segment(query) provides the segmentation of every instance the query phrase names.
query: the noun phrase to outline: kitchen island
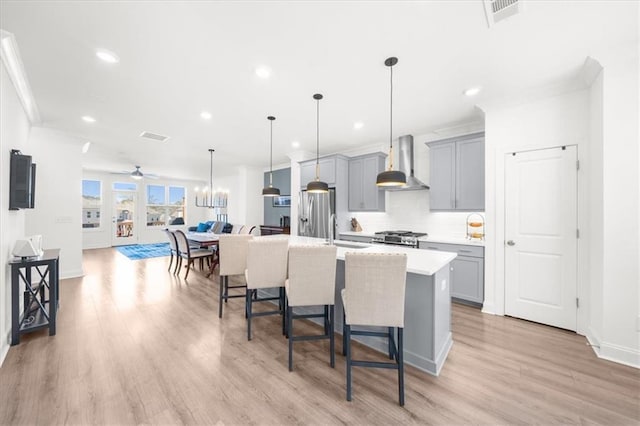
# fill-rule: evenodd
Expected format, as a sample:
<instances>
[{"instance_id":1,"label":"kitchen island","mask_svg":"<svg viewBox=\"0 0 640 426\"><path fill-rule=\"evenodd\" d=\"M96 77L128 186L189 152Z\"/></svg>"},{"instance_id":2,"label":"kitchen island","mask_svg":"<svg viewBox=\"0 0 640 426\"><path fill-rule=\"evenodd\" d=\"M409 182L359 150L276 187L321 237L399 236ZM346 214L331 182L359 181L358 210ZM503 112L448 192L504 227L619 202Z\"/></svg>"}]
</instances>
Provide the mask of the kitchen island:
<instances>
[{"instance_id":1,"label":"kitchen island","mask_svg":"<svg viewBox=\"0 0 640 426\"><path fill-rule=\"evenodd\" d=\"M343 309L340 294L345 284L345 252L372 253L407 253L407 274L405 304L404 352L405 362L434 375L438 375L445 361L452 344L451 325L451 308L449 263L456 257L456 253L430 251L389 245L376 245L336 240L337 254L335 311L335 330L341 334L343 323ZM351 338L386 354L388 350L387 340L378 337L359 336ZM289 240L290 245L327 244L324 239L294 236L275 235L258 238L284 238ZM313 308L309 308L308 312L314 312Z\"/></svg>"}]
</instances>

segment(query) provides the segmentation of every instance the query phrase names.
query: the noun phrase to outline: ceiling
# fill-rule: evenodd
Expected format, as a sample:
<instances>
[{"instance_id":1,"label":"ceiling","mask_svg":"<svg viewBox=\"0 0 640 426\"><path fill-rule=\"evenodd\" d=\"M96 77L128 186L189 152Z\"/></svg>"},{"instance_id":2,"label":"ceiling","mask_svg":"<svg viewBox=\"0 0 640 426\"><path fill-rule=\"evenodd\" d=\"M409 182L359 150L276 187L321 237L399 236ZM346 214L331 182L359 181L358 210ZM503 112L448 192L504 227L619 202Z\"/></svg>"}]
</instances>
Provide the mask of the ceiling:
<instances>
[{"instance_id":1,"label":"ceiling","mask_svg":"<svg viewBox=\"0 0 640 426\"><path fill-rule=\"evenodd\" d=\"M215 148L214 163L217 173L227 173L237 166L269 167L269 115L274 115L274 164L285 163L293 140L300 141L300 150L315 151L316 121L314 93L325 94L320 106L320 154L342 151L389 140L389 70L382 64L389 55L400 58L394 70L394 136L426 133L435 129L483 119L475 103L513 97L545 86L574 81L588 54L637 38L637 2L555 2L527 1L525 11L488 29L482 1L416 2L267 2L145 2L1 1L0 27L15 35L44 126L62 130L92 142L91 150L83 156L85 168L113 171L130 170L138 163L146 172L179 178L206 179L209 168L209 148ZM121 60L116 65L103 62L94 55L99 47L115 52ZM143 130L170 136L167 142L149 141L138 137ZM464 89L478 85L484 88L474 99L461 95ZM267 80L256 76L255 69L264 64L273 72ZM204 109L213 115L207 122L199 115ZM86 114L97 119L93 124L80 120ZM364 122L362 129L353 129L356 121Z\"/></svg>"}]
</instances>

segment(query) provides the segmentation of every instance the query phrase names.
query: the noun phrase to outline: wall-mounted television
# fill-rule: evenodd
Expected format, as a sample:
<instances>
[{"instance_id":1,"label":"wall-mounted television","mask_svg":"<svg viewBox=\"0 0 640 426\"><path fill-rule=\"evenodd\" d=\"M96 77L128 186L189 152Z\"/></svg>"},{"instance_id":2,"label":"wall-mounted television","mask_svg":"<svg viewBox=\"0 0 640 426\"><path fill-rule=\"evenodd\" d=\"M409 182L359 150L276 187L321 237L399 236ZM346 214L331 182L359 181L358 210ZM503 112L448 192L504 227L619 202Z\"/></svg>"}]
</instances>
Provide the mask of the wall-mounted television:
<instances>
[{"instance_id":1,"label":"wall-mounted television","mask_svg":"<svg viewBox=\"0 0 640 426\"><path fill-rule=\"evenodd\" d=\"M36 164L32 162L32 157L28 155L24 155L18 150L11 150L10 163L10 183L9 210L15 210L27 208L34 208L35 204L35 192Z\"/></svg>"}]
</instances>

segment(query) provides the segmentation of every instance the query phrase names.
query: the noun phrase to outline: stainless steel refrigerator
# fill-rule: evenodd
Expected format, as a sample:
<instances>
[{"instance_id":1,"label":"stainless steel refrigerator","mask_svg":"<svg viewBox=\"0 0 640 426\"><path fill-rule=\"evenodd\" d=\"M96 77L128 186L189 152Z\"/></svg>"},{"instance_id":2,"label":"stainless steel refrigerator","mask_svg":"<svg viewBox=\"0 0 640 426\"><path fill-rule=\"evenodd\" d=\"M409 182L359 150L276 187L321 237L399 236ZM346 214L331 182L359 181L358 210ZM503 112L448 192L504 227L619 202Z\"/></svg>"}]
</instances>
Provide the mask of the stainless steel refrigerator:
<instances>
[{"instance_id":1,"label":"stainless steel refrigerator","mask_svg":"<svg viewBox=\"0 0 640 426\"><path fill-rule=\"evenodd\" d=\"M321 194L315 193L307 193L307 191L301 191L298 208L299 216L299 220L298 235L303 236L329 239L329 232L333 232L333 236L335 239L335 226L331 230L331 215L335 213L335 189L331 188L328 193Z\"/></svg>"}]
</instances>

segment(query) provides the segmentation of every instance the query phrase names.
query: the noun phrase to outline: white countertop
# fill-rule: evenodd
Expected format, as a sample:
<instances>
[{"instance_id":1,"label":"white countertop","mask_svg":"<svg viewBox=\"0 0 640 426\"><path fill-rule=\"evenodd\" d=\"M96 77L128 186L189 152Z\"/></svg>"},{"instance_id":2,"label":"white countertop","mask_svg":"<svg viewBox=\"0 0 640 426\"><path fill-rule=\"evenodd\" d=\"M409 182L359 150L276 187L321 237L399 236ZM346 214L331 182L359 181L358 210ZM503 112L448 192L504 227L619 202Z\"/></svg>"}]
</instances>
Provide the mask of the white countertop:
<instances>
[{"instance_id":1,"label":"white countertop","mask_svg":"<svg viewBox=\"0 0 640 426\"><path fill-rule=\"evenodd\" d=\"M358 232L354 231L345 231L338 234L348 236L364 237L368 237L372 238L374 237L374 233L361 231Z\"/></svg>"},{"instance_id":2,"label":"white countertop","mask_svg":"<svg viewBox=\"0 0 640 426\"><path fill-rule=\"evenodd\" d=\"M473 240L468 239L462 236L431 235L426 235L428 236L418 238L418 242L424 242L443 243L464 245L481 246L485 246L485 241L473 239Z\"/></svg>"},{"instance_id":3,"label":"white countertop","mask_svg":"<svg viewBox=\"0 0 640 426\"><path fill-rule=\"evenodd\" d=\"M482 240L470 240L462 236L440 235L427 235L427 236L418 238L418 242L431 242L438 243L459 244L463 245L484 246L486 241ZM369 238L373 238L375 233L360 231L362 232L349 231L344 232L340 232L340 235L347 236L351 236Z\"/></svg>"},{"instance_id":4,"label":"white countertop","mask_svg":"<svg viewBox=\"0 0 640 426\"><path fill-rule=\"evenodd\" d=\"M407 254L407 272L422 275L433 275L452 261L457 256L456 253L408 248L394 245L360 243L349 241L336 240L337 250L337 259L344 260L346 252L375 253L403 253ZM291 245L309 245L326 244L326 240L318 238L305 237L289 235L273 235L255 238L283 238L288 239ZM339 246L341 243L352 247Z\"/></svg>"}]
</instances>

